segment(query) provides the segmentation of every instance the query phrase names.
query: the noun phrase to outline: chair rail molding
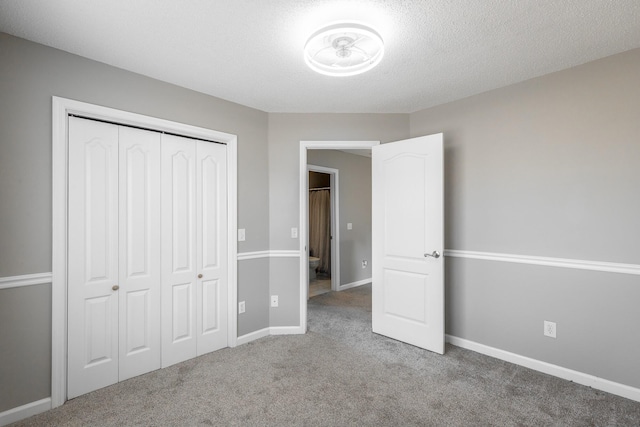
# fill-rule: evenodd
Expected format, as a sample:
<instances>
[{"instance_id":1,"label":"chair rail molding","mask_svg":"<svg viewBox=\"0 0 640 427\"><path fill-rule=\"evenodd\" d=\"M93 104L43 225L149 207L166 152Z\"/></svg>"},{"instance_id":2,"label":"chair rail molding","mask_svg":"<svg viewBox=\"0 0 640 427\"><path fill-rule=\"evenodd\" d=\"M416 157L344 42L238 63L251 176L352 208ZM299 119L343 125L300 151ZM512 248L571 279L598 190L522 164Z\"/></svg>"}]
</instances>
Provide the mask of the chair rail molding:
<instances>
[{"instance_id":1,"label":"chair rail molding","mask_svg":"<svg viewBox=\"0 0 640 427\"><path fill-rule=\"evenodd\" d=\"M258 251L238 253L237 256L238 261L255 259L270 258L293 258L300 257L300 250L264 250L262 251Z\"/></svg>"},{"instance_id":2,"label":"chair rail molding","mask_svg":"<svg viewBox=\"0 0 640 427\"><path fill-rule=\"evenodd\" d=\"M52 272L46 272L44 273L28 274L24 275L5 277L0 278L0 290L5 289L28 286L35 285L46 284L51 283L52 279Z\"/></svg>"},{"instance_id":3,"label":"chair rail molding","mask_svg":"<svg viewBox=\"0 0 640 427\"><path fill-rule=\"evenodd\" d=\"M455 258L466 258L471 259L514 263L566 268L598 271L625 274L640 275L640 265L636 264L614 263L610 262L592 261L560 258L533 256L510 254L459 250L445 249L445 256Z\"/></svg>"}]
</instances>

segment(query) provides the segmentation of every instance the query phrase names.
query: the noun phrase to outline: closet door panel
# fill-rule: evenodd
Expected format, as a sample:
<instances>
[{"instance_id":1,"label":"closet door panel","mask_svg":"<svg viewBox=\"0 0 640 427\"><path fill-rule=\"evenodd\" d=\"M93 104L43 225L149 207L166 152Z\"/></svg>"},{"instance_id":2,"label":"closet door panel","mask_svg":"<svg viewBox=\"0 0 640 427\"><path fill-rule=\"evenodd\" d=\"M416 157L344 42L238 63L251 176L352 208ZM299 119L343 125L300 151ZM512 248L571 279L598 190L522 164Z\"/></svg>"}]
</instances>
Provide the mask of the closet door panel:
<instances>
[{"instance_id":1,"label":"closet door panel","mask_svg":"<svg viewBox=\"0 0 640 427\"><path fill-rule=\"evenodd\" d=\"M162 305L162 366L165 367L196 356L197 347L196 328L195 290L197 278L196 261L196 144L194 140L163 134L161 145L161 199L162 207L161 211Z\"/></svg>"},{"instance_id":2,"label":"closet door panel","mask_svg":"<svg viewBox=\"0 0 640 427\"><path fill-rule=\"evenodd\" d=\"M121 126L119 130L119 194L120 204L119 253L120 258L119 339L120 362L119 379L124 380L160 368L161 357L160 338L160 295L161 291L160 250L160 133Z\"/></svg>"},{"instance_id":3,"label":"closet door panel","mask_svg":"<svg viewBox=\"0 0 640 427\"><path fill-rule=\"evenodd\" d=\"M227 231L226 179L227 175L226 162L226 145L197 141L197 147L197 272L203 276L198 281L197 294L198 308L197 315L198 355L213 351L227 346Z\"/></svg>"},{"instance_id":4,"label":"closet door panel","mask_svg":"<svg viewBox=\"0 0 640 427\"><path fill-rule=\"evenodd\" d=\"M117 289L118 279L118 126L69 116L69 138L68 279L68 399L114 383L118 381L118 293Z\"/></svg>"}]
</instances>

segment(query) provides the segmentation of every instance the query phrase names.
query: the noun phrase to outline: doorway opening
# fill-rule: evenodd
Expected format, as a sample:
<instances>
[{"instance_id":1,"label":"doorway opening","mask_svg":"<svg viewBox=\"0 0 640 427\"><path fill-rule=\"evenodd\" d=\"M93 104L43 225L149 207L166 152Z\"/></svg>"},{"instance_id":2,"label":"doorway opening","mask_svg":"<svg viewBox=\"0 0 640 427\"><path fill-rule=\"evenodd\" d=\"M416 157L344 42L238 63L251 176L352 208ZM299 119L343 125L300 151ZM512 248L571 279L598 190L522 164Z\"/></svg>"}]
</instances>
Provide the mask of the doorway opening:
<instances>
[{"instance_id":1,"label":"doorway opening","mask_svg":"<svg viewBox=\"0 0 640 427\"><path fill-rule=\"evenodd\" d=\"M374 146L380 145L380 141L300 141L299 173L300 191L299 205L300 245L300 267L299 272L300 294L300 333L305 333L307 329L307 302L309 295L309 187L308 150L369 150ZM332 289L336 291L339 286L339 265L338 246L338 224L336 220L334 230L335 230L332 263ZM334 185L337 190L338 186L334 181ZM337 206L337 198L335 198Z\"/></svg>"},{"instance_id":2,"label":"doorway opening","mask_svg":"<svg viewBox=\"0 0 640 427\"><path fill-rule=\"evenodd\" d=\"M313 165L308 165L308 178L309 182L308 207L309 272L308 277L309 289L308 298L323 294L336 289L339 282L339 240L337 228L338 218L337 202L339 198L338 194L339 170Z\"/></svg>"}]
</instances>

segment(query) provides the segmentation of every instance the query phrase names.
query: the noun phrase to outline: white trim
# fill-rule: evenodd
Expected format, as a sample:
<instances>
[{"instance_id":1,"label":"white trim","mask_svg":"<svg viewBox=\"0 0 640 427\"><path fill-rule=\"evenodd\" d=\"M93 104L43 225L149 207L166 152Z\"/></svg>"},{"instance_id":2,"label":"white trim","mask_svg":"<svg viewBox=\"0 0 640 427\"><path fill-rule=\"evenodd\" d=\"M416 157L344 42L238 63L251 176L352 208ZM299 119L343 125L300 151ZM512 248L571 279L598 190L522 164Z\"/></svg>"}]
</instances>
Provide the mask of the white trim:
<instances>
[{"instance_id":1,"label":"white trim","mask_svg":"<svg viewBox=\"0 0 640 427\"><path fill-rule=\"evenodd\" d=\"M380 141L300 141L299 150L299 227L300 263L299 267L300 287L299 300L300 313L299 311L300 324L299 329L305 334L307 327L308 263L308 232L307 228L308 214L308 184L307 161L307 149L332 149L336 150L349 149L369 149L380 144Z\"/></svg>"},{"instance_id":2,"label":"white trim","mask_svg":"<svg viewBox=\"0 0 640 427\"><path fill-rule=\"evenodd\" d=\"M244 335L237 338L237 345L242 345L250 342L270 335L270 328L266 327L268 328L261 329Z\"/></svg>"},{"instance_id":3,"label":"white trim","mask_svg":"<svg viewBox=\"0 0 640 427\"><path fill-rule=\"evenodd\" d=\"M284 257L299 257L301 253L297 250L266 250L264 251L246 252L238 254L238 261L246 260L267 258Z\"/></svg>"},{"instance_id":4,"label":"white trim","mask_svg":"<svg viewBox=\"0 0 640 427\"><path fill-rule=\"evenodd\" d=\"M300 251L296 250L271 250L270 253L270 257L300 257Z\"/></svg>"},{"instance_id":5,"label":"white trim","mask_svg":"<svg viewBox=\"0 0 640 427\"><path fill-rule=\"evenodd\" d=\"M369 279L364 279L346 284L342 285L340 285L338 290L341 291L360 286L372 283L372 278L367 278Z\"/></svg>"},{"instance_id":6,"label":"white trim","mask_svg":"<svg viewBox=\"0 0 640 427\"><path fill-rule=\"evenodd\" d=\"M226 140L220 140L220 142L225 142L227 146L227 244L228 258L227 263L228 285L227 339L227 345L231 348L237 346L238 284L237 277L237 254L238 250L237 243L237 220L238 192L237 188L238 178L238 170L237 137L236 135L217 132L225 136Z\"/></svg>"},{"instance_id":7,"label":"white trim","mask_svg":"<svg viewBox=\"0 0 640 427\"><path fill-rule=\"evenodd\" d=\"M591 375L513 353L450 335L446 335L446 341L453 345L512 363L583 385L640 402L640 389L601 378Z\"/></svg>"},{"instance_id":8,"label":"white trim","mask_svg":"<svg viewBox=\"0 0 640 427\"><path fill-rule=\"evenodd\" d=\"M272 255L270 255L270 251L266 250L264 251L246 252L242 253L238 253L238 261L254 259L268 258Z\"/></svg>"},{"instance_id":9,"label":"white trim","mask_svg":"<svg viewBox=\"0 0 640 427\"><path fill-rule=\"evenodd\" d=\"M237 155L237 136L222 132L86 103L53 96L52 101L52 282L52 353L51 406L54 408L63 404L66 399L66 347L67 331L66 327L67 301L66 285L67 281L67 210L68 196L67 192L68 160L68 114L76 114L81 116L141 127L224 143L227 147L227 193L228 237L227 241L228 261L228 347L234 347L237 343Z\"/></svg>"},{"instance_id":10,"label":"white trim","mask_svg":"<svg viewBox=\"0 0 640 427\"><path fill-rule=\"evenodd\" d=\"M339 226L340 222L339 209L339 169L307 164L307 172L311 171L323 173L330 175L330 193L331 215L331 232L332 238L330 243L331 249L331 289L337 292L340 282L340 239ZM308 256L306 260L308 264ZM308 210L308 201L307 208Z\"/></svg>"},{"instance_id":11,"label":"white trim","mask_svg":"<svg viewBox=\"0 0 640 427\"><path fill-rule=\"evenodd\" d=\"M640 265L636 264L629 264L605 262L570 259L546 257L518 255L510 254L470 251L446 249L445 256L454 257L505 262L546 266L566 268L587 270L636 275L640 275Z\"/></svg>"},{"instance_id":12,"label":"white trim","mask_svg":"<svg viewBox=\"0 0 640 427\"><path fill-rule=\"evenodd\" d=\"M48 397L43 399L20 406L0 413L0 426L4 426L27 418L41 413L51 409L51 398Z\"/></svg>"},{"instance_id":13,"label":"white trim","mask_svg":"<svg viewBox=\"0 0 640 427\"><path fill-rule=\"evenodd\" d=\"M28 286L33 285L37 285L51 283L52 279L52 273L49 272L45 273L41 273L7 277L0 278L0 290L5 289Z\"/></svg>"},{"instance_id":14,"label":"white trim","mask_svg":"<svg viewBox=\"0 0 640 427\"><path fill-rule=\"evenodd\" d=\"M288 326L284 327L271 327L270 330L270 335L289 335L302 334L306 333L306 328L304 328L300 326Z\"/></svg>"},{"instance_id":15,"label":"white trim","mask_svg":"<svg viewBox=\"0 0 640 427\"><path fill-rule=\"evenodd\" d=\"M238 345L243 345L261 338L274 335L285 335L304 334L304 330L296 325L292 327L269 327L258 330L244 335L239 337L237 341Z\"/></svg>"}]
</instances>

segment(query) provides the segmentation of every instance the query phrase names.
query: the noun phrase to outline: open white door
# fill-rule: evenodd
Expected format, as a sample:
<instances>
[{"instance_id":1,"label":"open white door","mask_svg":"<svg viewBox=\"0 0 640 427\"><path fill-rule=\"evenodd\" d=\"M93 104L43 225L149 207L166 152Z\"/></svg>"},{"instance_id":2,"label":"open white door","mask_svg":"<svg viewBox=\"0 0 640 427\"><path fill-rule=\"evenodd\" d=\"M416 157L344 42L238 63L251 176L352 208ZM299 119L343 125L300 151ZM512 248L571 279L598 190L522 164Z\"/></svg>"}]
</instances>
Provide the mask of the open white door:
<instances>
[{"instance_id":1,"label":"open white door","mask_svg":"<svg viewBox=\"0 0 640 427\"><path fill-rule=\"evenodd\" d=\"M442 255L444 247L443 228L443 134L436 134L372 147L372 243L373 249L372 331L440 354L444 354L444 259Z\"/></svg>"}]
</instances>

